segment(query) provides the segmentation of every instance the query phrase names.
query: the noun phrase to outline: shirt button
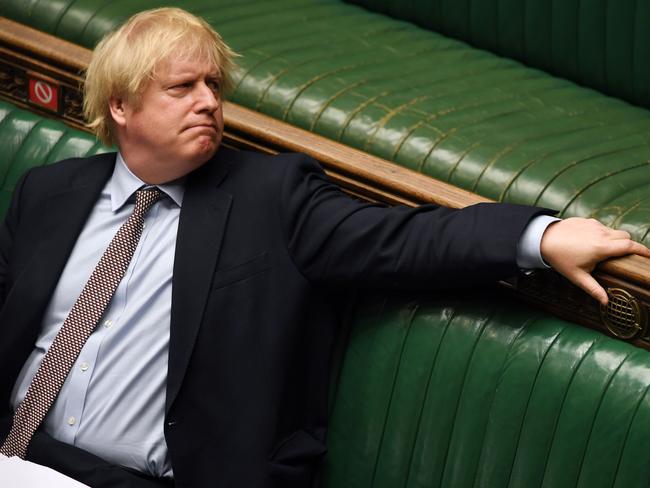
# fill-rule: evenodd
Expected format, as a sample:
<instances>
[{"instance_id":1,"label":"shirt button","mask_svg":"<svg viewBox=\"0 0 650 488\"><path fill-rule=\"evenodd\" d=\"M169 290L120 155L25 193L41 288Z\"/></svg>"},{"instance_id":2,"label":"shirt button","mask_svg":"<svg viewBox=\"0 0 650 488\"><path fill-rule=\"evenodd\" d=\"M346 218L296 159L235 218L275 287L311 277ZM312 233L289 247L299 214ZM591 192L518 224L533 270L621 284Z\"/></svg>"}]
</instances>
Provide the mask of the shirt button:
<instances>
[{"instance_id":1,"label":"shirt button","mask_svg":"<svg viewBox=\"0 0 650 488\"><path fill-rule=\"evenodd\" d=\"M89 363L85 362L82 362L80 366L81 371L85 372L86 371L89 369Z\"/></svg>"},{"instance_id":2,"label":"shirt button","mask_svg":"<svg viewBox=\"0 0 650 488\"><path fill-rule=\"evenodd\" d=\"M68 425L72 426L74 425L76 421L75 417L71 416L72 417L69 417L67 421Z\"/></svg>"},{"instance_id":3,"label":"shirt button","mask_svg":"<svg viewBox=\"0 0 650 488\"><path fill-rule=\"evenodd\" d=\"M110 328L112 325L112 321L110 320L105 320L104 322L104 326L108 328Z\"/></svg>"}]
</instances>

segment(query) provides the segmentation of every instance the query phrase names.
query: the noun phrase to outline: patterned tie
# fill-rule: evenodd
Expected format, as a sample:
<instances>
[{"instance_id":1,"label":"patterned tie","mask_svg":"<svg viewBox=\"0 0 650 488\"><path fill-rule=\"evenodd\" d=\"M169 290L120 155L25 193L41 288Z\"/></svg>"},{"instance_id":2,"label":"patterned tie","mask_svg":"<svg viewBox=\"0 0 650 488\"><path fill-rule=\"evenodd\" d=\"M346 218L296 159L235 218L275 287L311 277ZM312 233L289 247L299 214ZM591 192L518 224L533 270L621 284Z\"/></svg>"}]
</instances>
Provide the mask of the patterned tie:
<instances>
[{"instance_id":1,"label":"patterned tie","mask_svg":"<svg viewBox=\"0 0 650 488\"><path fill-rule=\"evenodd\" d=\"M146 213L161 196L160 190L156 188L137 190L135 207L132 214L119 229L102 256L43 359L29 387L24 399L15 412L12 428L0 451L4 456L18 456L24 460L29 442L50 408L83 346L102 316L129 265L140 238Z\"/></svg>"}]
</instances>

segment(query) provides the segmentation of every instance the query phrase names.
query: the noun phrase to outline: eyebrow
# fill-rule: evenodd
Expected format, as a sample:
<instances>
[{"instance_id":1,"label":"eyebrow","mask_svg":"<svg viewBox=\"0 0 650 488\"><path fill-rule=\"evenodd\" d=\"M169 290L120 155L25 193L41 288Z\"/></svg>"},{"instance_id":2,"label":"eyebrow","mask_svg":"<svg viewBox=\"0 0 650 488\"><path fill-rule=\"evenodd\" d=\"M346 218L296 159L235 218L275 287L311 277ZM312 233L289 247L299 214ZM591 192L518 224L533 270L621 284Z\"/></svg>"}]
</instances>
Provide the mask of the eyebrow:
<instances>
[{"instance_id":1,"label":"eyebrow","mask_svg":"<svg viewBox=\"0 0 650 488\"><path fill-rule=\"evenodd\" d=\"M196 73L184 72L185 73L174 74L170 74L165 77L161 77L158 79L162 82L172 82L182 80L194 80L202 77ZM206 79L222 81L221 73L215 72L213 73L209 73L205 75Z\"/></svg>"}]
</instances>

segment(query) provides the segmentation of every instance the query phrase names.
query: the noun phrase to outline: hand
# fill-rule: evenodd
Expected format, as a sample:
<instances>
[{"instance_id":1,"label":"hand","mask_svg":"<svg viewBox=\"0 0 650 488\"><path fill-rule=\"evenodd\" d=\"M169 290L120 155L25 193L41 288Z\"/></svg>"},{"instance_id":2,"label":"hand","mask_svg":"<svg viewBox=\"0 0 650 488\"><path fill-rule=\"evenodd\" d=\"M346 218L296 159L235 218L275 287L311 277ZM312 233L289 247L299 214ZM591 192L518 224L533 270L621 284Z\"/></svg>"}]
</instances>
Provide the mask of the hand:
<instances>
[{"instance_id":1,"label":"hand","mask_svg":"<svg viewBox=\"0 0 650 488\"><path fill-rule=\"evenodd\" d=\"M611 229L594 219L574 218L570 218L551 223L542 236L541 247L541 253L544 260L557 271L605 306L608 301L607 293L590 274L595 267L597 263L608 258L632 254L650 257L650 251L646 246L631 240L629 232Z\"/></svg>"}]
</instances>

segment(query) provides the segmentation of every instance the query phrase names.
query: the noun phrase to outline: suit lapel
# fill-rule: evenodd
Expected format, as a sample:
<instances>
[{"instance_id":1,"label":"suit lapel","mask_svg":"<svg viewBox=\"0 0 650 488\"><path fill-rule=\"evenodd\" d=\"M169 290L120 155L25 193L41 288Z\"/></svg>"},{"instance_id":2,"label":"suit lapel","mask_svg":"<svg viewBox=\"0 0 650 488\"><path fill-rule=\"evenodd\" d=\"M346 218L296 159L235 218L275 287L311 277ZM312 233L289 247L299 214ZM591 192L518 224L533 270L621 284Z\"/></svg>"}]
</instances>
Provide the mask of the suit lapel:
<instances>
[{"instance_id":1,"label":"suit lapel","mask_svg":"<svg viewBox=\"0 0 650 488\"><path fill-rule=\"evenodd\" d=\"M166 403L167 412L177 395L183 380L201 323L214 272L219 255L233 196L217 188L228 172L227 163L218 158L190 176L183 201L176 245L173 278L169 363Z\"/></svg>"},{"instance_id":2,"label":"suit lapel","mask_svg":"<svg viewBox=\"0 0 650 488\"><path fill-rule=\"evenodd\" d=\"M74 245L103 187L110 176L114 166L115 154L108 154L98 157L99 161L88 162L71 180L70 186L61 190L44 199L41 207L36 211L43 220L40 226L43 237L32 259L21 274L20 283L30 287L31 307L23 307L27 313L23 316L27 323L39 325L42 312L47 305Z\"/></svg>"}]
</instances>

